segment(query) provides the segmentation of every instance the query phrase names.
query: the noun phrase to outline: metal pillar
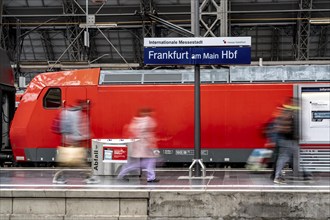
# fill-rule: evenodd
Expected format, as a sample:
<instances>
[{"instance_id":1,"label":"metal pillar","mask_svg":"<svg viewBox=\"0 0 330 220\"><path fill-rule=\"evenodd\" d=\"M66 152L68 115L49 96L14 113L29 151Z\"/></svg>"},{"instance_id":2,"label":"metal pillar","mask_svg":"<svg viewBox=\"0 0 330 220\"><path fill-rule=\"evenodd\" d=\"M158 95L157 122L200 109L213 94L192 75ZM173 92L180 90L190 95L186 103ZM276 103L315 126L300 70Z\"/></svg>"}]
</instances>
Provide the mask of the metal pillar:
<instances>
[{"instance_id":1,"label":"metal pillar","mask_svg":"<svg viewBox=\"0 0 330 220\"><path fill-rule=\"evenodd\" d=\"M140 67L144 66L143 65L143 58L141 49L143 46L141 38L143 40L142 31L138 30L134 30L130 33L132 33L133 43L134 58L135 56L134 60L135 58L134 62L139 63Z\"/></svg>"},{"instance_id":2,"label":"metal pillar","mask_svg":"<svg viewBox=\"0 0 330 220\"><path fill-rule=\"evenodd\" d=\"M311 11L309 10L304 10L307 9L312 9L312 0L300 0L299 7L300 11L298 13L298 19L297 26L298 24L297 39L297 47L296 60L309 60L309 49L310 29L310 23L309 21L311 17Z\"/></svg>"},{"instance_id":3,"label":"metal pillar","mask_svg":"<svg viewBox=\"0 0 330 220\"><path fill-rule=\"evenodd\" d=\"M223 36L228 36L228 0L222 0L224 1L220 1L220 36L225 37Z\"/></svg>"},{"instance_id":4,"label":"metal pillar","mask_svg":"<svg viewBox=\"0 0 330 220\"><path fill-rule=\"evenodd\" d=\"M50 31L46 30L42 32L41 33L42 38L42 42L41 40L44 49L45 55L46 53L47 60L55 60L55 57L52 44L51 43L51 39L49 33L49 32Z\"/></svg>"},{"instance_id":5,"label":"metal pillar","mask_svg":"<svg viewBox=\"0 0 330 220\"><path fill-rule=\"evenodd\" d=\"M151 21L147 15L148 14L152 14L154 10L153 1L154 0L140 0L140 10L141 10L140 14L142 18L143 36L146 37L155 37L155 24Z\"/></svg>"},{"instance_id":6,"label":"metal pillar","mask_svg":"<svg viewBox=\"0 0 330 220\"><path fill-rule=\"evenodd\" d=\"M200 21L205 31L202 36L220 37L218 36L228 36L228 0L220 0L218 4L216 0L203 0L203 1L200 7L201 11L201 17Z\"/></svg>"},{"instance_id":7,"label":"metal pillar","mask_svg":"<svg viewBox=\"0 0 330 220\"><path fill-rule=\"evenodd\" d=\"M74 23L78 24L80 22L80 18L78 17L73 16L69 18L67 22L68 22L67 28L65 34L67 40L70 47L68 47L68 53L70 62L71 61L81 61L83 56L82 55L84 51L84 46L82 38L78 37L80 34L80 30L79 25L72 25L69 23ZM78 10L78 7L75 1L67 0L63 0L63 5L65 12L65 14L76 14Z\"/></svg>"},{"instance_id":8,"label":"metal pillar","mask_svg":"<svg viewBox=\"0 0 330 220\"><path fill-rule=\"evenodd\" d=\"M20 20L17 20L16 31L16 66L15 75L15 79L18 83L19 76L21 76L20 68L20 64L21 48L21 30Z\"/></svg>"},{"instance_id":9,"label":"metal pillar","mask_svg":"<svg viewBox=\"0 0 330 220\"><path fill-rule=\"evenodd\" d=\"M2 20L3 8L3 0L0 0L0 44L2 41L2 34L3 24ZM1 47L1 43L0 45Z\"/></svg>"},{"instance_id":10,"label":"metal pillar","mask_svg":"<svg viewBox=\"0 0 330 220\"><path fill-rule=\"evenodd\" d=\"M196 64L194 67L194 76L195 80L194 85L194 157L193 162L189 168L189 175L191 178L192 169L195 164L195 177L200 177L201 175L201 167L203 170L203 176L205 176L206 170L205 172L205 167L202 162L201 155L201 125L200 102L200 65ZM191 20L192 32L194 33L195 37L199 37L200 33L199 18L199 0L191 0L191 13L192 11Z\"/></svg>"},{"instance_id":11,"label":"metal pillar","mask_svg":"<svg viewBox=\"0 0 330 220\"><path fill-rule=\"evenodd\" d=\"M272 29L272 33L271 50L271 61L278 61L279 59L279 55L280 45L279 40L280 42L280 29L276 27Z\"/></svg>"},{"instance_id":12,"label":"metal pillar","mask_svg":"<svg viewBox=\"0 0 330 220\"><path fill-rule=\"evenodd\" d=\"M195 164L195 176L200 178L201 174L201 170L199 165L202 163L201 160L201 123L200 102L200 64L199 66L198 64L194 66L194 160L199 162Z\"/></svg>"},{"instance_id":13,"label":"metal pillar","mask_svg":"<svg viewBox=\"0 0 330 220\"><path fill-rule=\"evenodd\" d=\"M317 55L320 58L325 56L326 55L327 47L327 42L329 42L328 38L328 34L327 33L329 28L326 26L323 27L322 26L319 34L318 50Z\"/></svg>"},{"instance_id":14,"label":"metal pillar","mask_svg":"<svg viewBox=\"0 0 330 220\"><path fill-rule=\"evenodd\" d=\"M1 48L5 49L10 57L10 60L15 60L16 52L16 38L13 36L9 36L14 32L10 32L10 27L7 21L6 22L6 18L3 18L3 7L4 1L2 0L0 0L0 48Z\"/></svg>"}]
</instances>

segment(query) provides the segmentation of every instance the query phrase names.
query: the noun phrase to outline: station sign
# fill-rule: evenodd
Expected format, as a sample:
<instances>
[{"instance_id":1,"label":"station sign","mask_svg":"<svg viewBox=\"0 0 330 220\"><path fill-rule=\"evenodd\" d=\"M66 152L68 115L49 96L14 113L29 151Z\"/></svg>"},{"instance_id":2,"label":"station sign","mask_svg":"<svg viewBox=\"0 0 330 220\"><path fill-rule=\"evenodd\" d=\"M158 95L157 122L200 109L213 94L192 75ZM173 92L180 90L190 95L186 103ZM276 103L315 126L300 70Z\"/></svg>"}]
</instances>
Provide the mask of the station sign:
<instances>
[{"instance_id":1,"label":"station sign","mask_svg":"<svg viewBox=\"0 0 330 220\"><path fill-rule=\"evenodd\" d=\"M151 65L194 65L198 64L205 65L234 64L251 64L251 37L200 37L196 38L144 38L144 63Z\"/></svg>"},{"instance_id":2,"label":"station sign","mask_svg":"<svg viewBox=\"0 0 330 220\"><path fill-rule=\"evenodd\" d=\"M184 47L176 48L178 47L171 48L161 47L159 48L144 48L144 63L152 65L192 65L199 64L206 65L229 64L251 64L251 47Z\"/></svg>"}]
</instances>

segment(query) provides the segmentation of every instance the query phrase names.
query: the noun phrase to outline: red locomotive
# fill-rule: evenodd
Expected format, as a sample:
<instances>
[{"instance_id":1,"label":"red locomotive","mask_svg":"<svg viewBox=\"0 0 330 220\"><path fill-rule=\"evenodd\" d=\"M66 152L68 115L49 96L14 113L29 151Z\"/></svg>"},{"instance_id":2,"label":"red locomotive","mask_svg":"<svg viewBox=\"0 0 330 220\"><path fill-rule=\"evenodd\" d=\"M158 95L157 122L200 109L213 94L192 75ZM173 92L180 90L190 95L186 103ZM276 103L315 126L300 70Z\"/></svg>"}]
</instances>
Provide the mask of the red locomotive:
<instances>
[{"instance_id":1,"label":"red locomotive","mask_svg":"<svg viewBox=\"0 0 330 220\"><path fill-rule=\"evenodd\" d=\"M162 156L166 162L191 162L193 156L194 140L194 88L193 84L117 84L108 84L105 79L111 76L111 72L104 73L99 69L86 69L38 74L30 83L20 102L13 121L10 132L11 141L14 158L17 162L54 162L57 146L61 144L61 136L51 132L52 121L61 109L79 99L89 100L91 104L89 113L92 138L122 139L126 138L124 128L141 107L148 107L155 110L155 117L158 123L158 129L157 134L160 139L158 143ZM262 84L210 84L201 84L201 139L202 157L204 162L225 163L244 163L253 149L264 147L265 140L261 133L265 122L270 118L273 111L289 97L293 95L294 85L290 83Z\"/></svg>"}]
</instances>

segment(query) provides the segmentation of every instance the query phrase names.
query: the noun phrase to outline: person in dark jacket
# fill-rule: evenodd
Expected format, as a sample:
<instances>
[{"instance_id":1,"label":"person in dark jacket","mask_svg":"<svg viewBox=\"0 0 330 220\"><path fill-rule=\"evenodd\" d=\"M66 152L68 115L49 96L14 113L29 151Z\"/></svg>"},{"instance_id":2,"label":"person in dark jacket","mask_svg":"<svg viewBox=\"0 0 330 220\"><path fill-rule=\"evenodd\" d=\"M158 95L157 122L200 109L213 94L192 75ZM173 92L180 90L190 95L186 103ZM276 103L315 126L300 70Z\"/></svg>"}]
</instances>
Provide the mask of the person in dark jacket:
<instances>
[{"instance_id":1,"label":"person in dark jacket","mask_svg":"<svg viewBox=\"0 0 330 220\"><path fill-rule=\"evenodd\" d=\"M278 157L279 149L277 143L277 132L275 132L275 121L280 112L280 108L278 107L277 107L275 112L273 113L271 118L266 124L263 131L264 137L265 137L267 141L265 145L268 149L269 148L273 150L271 161L273 170L270 178L273 180L275 177L276 165Z\"/></svg>"},{"instance_id":2,"label":"person in dark jacket","mask_svg":"<svg viewBox=\"0 0 330 220\"><path fill-rule=\"evenodd\" d=\"M298 138L297 120L299 109L298 100L292 97L289 102L283 105L278 116L276 118L274 124L274 130L277 137L276 144L279 150L276 164L275 171L274 183L281 184L286 183L282 175L282 171L285 166L287 162L292 162L293 168L294 169L299 168L299 152L300 150L298 142L299 136ZM305 179L309 179L309 175L303 169L303 174ZM294 174L300 172L297 170L293 170L294 173Z\"/></svg>"}]
</instances>

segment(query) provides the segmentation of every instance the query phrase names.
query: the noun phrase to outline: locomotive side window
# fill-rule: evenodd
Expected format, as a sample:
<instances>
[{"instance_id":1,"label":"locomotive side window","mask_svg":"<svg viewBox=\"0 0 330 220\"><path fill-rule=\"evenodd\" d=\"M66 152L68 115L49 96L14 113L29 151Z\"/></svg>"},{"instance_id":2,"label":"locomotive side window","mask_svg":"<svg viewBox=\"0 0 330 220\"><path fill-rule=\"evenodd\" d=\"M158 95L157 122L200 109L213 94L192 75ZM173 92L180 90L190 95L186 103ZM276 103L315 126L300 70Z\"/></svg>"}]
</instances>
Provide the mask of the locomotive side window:
<instances>
[{"instance_id":1,"label":"locomotive side window","mask_svg":"<svg viewBox=\"0 0 330 220\"><path fill-rule=\"evenodd\" d=\"M44 95L43 104L44 108L57 108L61 107L61 89L57 88L50 88L47 92L45 96Z\"/></svg>"}]
</instances>

